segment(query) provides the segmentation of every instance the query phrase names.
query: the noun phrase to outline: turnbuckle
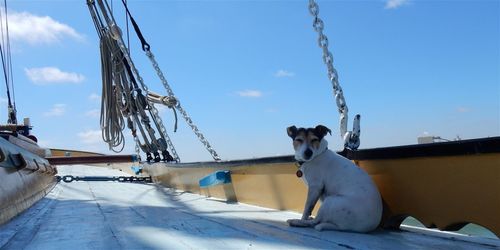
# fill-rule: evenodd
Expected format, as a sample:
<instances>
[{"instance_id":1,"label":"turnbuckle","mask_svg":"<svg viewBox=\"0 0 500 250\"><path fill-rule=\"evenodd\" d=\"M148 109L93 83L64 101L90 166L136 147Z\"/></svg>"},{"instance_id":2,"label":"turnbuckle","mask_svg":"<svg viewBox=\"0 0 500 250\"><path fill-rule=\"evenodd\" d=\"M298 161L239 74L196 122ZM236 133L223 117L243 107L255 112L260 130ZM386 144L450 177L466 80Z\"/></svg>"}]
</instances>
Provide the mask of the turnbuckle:
<instances>
[{"instance_id":1,"label":"turnbuckle","mask_svg":"<svg viewBox=\"0 0 500 250\"><path fill-rule=\"evenodd\" d=\"M78 176L67 175L63 176L56 176L58 182L62 181L68 183L75 181L114 181L121 182L142 183L152 183L152 178L150 177L125 176Z\"/></svg>"}]
</instances>

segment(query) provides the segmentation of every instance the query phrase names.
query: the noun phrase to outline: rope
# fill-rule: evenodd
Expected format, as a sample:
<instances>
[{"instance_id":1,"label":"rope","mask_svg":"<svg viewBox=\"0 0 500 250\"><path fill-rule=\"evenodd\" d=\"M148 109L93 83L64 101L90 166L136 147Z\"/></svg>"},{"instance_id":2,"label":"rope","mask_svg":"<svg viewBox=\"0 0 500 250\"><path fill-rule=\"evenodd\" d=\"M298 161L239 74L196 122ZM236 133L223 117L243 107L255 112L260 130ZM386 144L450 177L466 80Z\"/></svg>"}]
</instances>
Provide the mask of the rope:
<instances>
[{"instance_id":1,"label":"rope","mask_svg":"<svg viewBox=\"0 0 500 250\"><path fill-rule=\"evenodd\" d=\"M8 100L8 124L17 124L16 109L14 91L13 75L12 70L12 65L10 47L10 41L8 23L7 2L4 0L5 22L6 32L5 36L4 33L2 13L0 13L0 24L1 34L2 38L0 44L0 55L2 63L4 79L5 79L6 91L7 96ZM11 86L13 91L11 96L10 90Z\"/></svg>"},{"instance_id":2,"label":"rope","mask_svg":"<svg viewBox=\"0 0 500 250\"><path fill-rule=\"evenodd\" d=\"M159 162L162 154L164 161L179 161L172 144L165 139L166 133L159 132L160 138L155 135L156 131L151 125L151 120L158 127L161 122L155 116L155 108L147 99L143 93L147 93L147 89L133 65L126 48L123 43L120 29L116 25L108 4L98 0L97 2L101 11L100 13L94 1L87 1L89 10L100 39L102 74L103 88L101 110L101 120L102 138L109 146L112 151L119 152L123 150L125 143L123 130L126 126L130 129L136 143L136 151L138 156L141 150L146 154L148 162L152 160ZM175 157L171 156L167 149L169 145ZM139 82L135 81L137 76Z\"/></svg>"},{"instance_id":3,"label":"rope","mask_svg":"<svg viewBox=\"0 0 500 250\"><path fill-rule=\"evenodd\" d=\"M153 160L160 161L160 151L164 160L181 162L164 126L158 111L149 97L151 93L133 63L128 49L123 40L121 31L117 25L107 1L103 0L87 0L89 10L98 34L101 39L101 44L107 44L101 48L102 66L102 73L108 75L103 77L103 84L110 85L103 88L103 104L101 110L101 126L103 130L103 138L111 147L115 148L123 143L123 137L122 130L124 126L124 116L127 121L127 126L131 131L136 143L136 151L139 156L139 149L146 153L148 161ZM126 3L122 0L128 16L137 35L142 44L142 48L153 64L154 68L168 92L169 97L162 97L159 103L166 105L173 110L175 118L174 133L177 129L178 117L175 109L178 109L194 132L216 160L221 160L181 106L166 82L150 50L150 46L144 38L135 20L131 15ZM139 139L139 135L142 136L143 144ZM167 148L172 152L171 156ZM154 135L157 131L159 136Z\"/></svg>"},{"instance_id":4,"label":"rope","mask_svg":"<svg viewBox=\"0 0 500 250\"><path fill-rule=\"evenodd\" d=\"M122 2L125 8L126 12L130 18L130 20L136 33L138 37L141 42L143 51L150 51L150 46L145 39L140 29L135 20L131 14L125 1L126 0L122 0Z\"/></svg>"},{"instance_id":5,"label":"rope","mask_svg":"<svg viewBox=\"0 0 500 250\"><path fill-rule=\"evenodd\" d=\"M125 145L124 140L124 136L122 132L124 128L124 120L119 110L115 104L117 103L117 96L115 93L115 89L112 78L113 74L112 65L113 64L110 60L112 57L112 53L108 45L107 37L103 36L100 43L101 57L101 64L102 86L101 113L100 121L103 141L108 143L110 150L118 153L122 151Z\"/></svg>"},{"instance_id":6,"label":"rope","mask_svg":"<svg viewBox=\"0 0 500 250\"><path fill-rule=\"evenodd\" d=\"M151 91L150 90L147 97L149 101L155 103L162 104L166 106L171 109L172 109L174 116L174 132L176 132L178 127L178 118L177 113L175 108L178 104L178 103L177 99L173 96L162 96L158 94Z\"/></svg>"},{"instance_id":7,"label":"rope","mask_svg":"<svg viewBox=\"0 0 500 250\"><path fill-rule=\"evenodd\" d=\"M15 93L14 82L14 76L12 70L13 70L12 63L11 51L10 40L9 23L8 18L8 9L7 2L8 1L4 0L5 13L6 27L7 51L7 63L9 67L10 80L11 84L12 92L13 106L15 111L16 109Z\"/></svg>"}]
</instances>

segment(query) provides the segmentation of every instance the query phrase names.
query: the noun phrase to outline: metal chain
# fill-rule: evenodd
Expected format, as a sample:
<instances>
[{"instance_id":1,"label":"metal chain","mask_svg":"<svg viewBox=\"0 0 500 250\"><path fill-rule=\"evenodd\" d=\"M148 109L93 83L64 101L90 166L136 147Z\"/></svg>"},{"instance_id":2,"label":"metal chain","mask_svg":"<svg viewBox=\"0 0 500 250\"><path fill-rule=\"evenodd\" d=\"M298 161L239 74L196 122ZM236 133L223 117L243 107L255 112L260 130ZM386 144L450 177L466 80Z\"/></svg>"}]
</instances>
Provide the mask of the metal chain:
<instances>
[{"instance_id":1,"label":"metal chain","mask_svg":"<svg viewBox=\"0 0 500 250\"><path fill-rule=\"evenodd\" d=\"M169 136L157 109L156 108L153 103L151 103L146 97L146 102L147 102L152 112L151 113L154 120L160 131L160 136L164 138L167 145L170 150L175 161L180 162L180 158L177 153L173 144ZM122 52L126 59L129 63L131 69L136 76L143 90L147 93L149 92L149 88L148 88L139 72L135 66L131 58L127 48L123 40L123 38L120 34L116 40ZM118 28L113 17L113 24L109 27L114 27Z\"/></svg>"},{"instance_id":2,"label":"metal chain","mask_svg":"<svg viewBox=\"0 0 500 250\"><path fill-rule=\"evenodd\" d=\"M102 11L103 18L106 23L109 30L113 35L113 38L125 58L128 62L131 69L136 78L139 81L141 89L148 93L148 88L145 84L137 69L133 63L123 40L120 29L116 24L113 14L109 10L109 6L101 0L97 0L99 6ZM149 126L146 127L152 140L150 145L145 146L154 146L157 150L158 148L166 150L165 144L169 145L172 153L175 161L180 162L179 157L168 135L161 119L154 105L145 98L146 106L150 107L151 112L150 113L160 133L161 139L155 139L154 130ZM94 2L89 0L89 8L93 17L98 17L90 6ZM136 151L138 151L138 147L141 147L139 139L134 135L134 139L136 143ZM141 118L147 119L146 113L141 114ZM142 132L142 126L139 126L140 130ZM144 134L143 136L146 141L147 139ZM159 140L164 140L165 142L161 141Z\"/></svg>"},{"instance_id":3,"label":"metal chain","mask_svg":"<svg viewBox=\"0 0 500 250\"><path fill-rule=\"evenodd\" d=\"M164 126L161 118L156 108L153 103L146 99L151 109L153 118L157 121L157 125L160 129L160 133L164 136L166 142L171 152L174 159L178 162L180 162L180 159L170 138ZM117 39L118 44L127 60L129 63L131 69L136 76L138 81L143 89L148 93L149 89L145 84L143 79L139 72L133 63L129 55L121 36L120 35L120 39Z\"/></svg>"},{"instance_id":4,"label":"metal chain","mask_svg":"<svg viewBox=\"0 0 500 250\"><path fill-rule=\"evenodd\" d=\"M338 74L333 65L333 56L328 47L328 37L323 33L324 23L319 17L319 5L313 0L309 0L309 12L314 18L313 26L315 31L318 33L318 44L323 53L323 61L327 67L328 76L333 88L333 93L335 97L340 117L340 132L341 136L344 140L344 146L353 149L357 149L360 144L360 114L355 115L353 126L353 131L347 131L348 108L344 97L343 92L338 80Z\"/></svg>"},{"instance_id":5,"label":"metal chain","mask_svg":"<svg viewBox=\"0 0 500 250\"><path fill-rule=\"evenodd\" d=\"M152 65L170 97L176 99L177 101L175 108L180 112L187 123L203 145L204 145L207 150L212 155L213 159L217 161L221 160L216 151L212 147L208 141L204 136L199 130L187 113L182 107L179 100L175 96L165 77L158 64L153 54L150 50L146 50L146 55L151 61Z\"/></svg>"},{"instance_id":6,"label":"metal chain","mask_svg":"<svg viewBox=\"0 0 500 250\"><path fill-rule=\"evenodd\" d=\"M207 139L203 135L192 121L192 119L188 116L186 111L182 107L179 102L177 98L177 104L175 108L181 113L186 121L198 138L201 141L212 156L214 160L220 160L220 158L216 152L211 146ZM153 118L156 124L159 128L160 132L164 137L166 142L170 149L174 158L178 163L180 160L169 136L168 135L161 118L154 104L147 100L148 104L151 108ZM119 46L130 65L131 69L136 76L142 88L148 93L149 91L138 71L131 59L120 32L115 32L115 34L119 34L116 40ZM155 59L153 54L147 49L146 54L152 63L155 70L170 97L175 98L174 94L157 63ZM111 29L118 29L111 12L112 21L110 25Z\"/></svg>"},{"instance_id":7,"label":"metal chain","mask_svg":"<svg viewBox=\"0 0 500 250\"><path fill-rule=\"evenodd\" d=\"M153 103L150 103L151 110L157 122L160 126L160 131L165 137L165 141L170 149L171 152L175 161L180 162L180 159L170 138L164 126L161 118L157 109L154 105Z\"/></svg>"}]
</instances>

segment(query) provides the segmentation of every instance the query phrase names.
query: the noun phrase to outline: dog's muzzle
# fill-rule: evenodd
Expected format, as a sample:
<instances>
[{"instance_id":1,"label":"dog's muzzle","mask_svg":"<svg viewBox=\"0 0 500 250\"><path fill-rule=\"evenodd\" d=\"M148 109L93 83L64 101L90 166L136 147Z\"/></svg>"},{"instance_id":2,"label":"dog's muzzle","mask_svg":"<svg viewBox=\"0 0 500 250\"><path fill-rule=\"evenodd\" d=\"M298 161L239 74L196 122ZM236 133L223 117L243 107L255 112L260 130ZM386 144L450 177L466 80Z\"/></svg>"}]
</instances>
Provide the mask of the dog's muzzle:
<instances>
[{"instance_id":1,"label":"dog's muzzle","mask_svg":"<svg viewBox=\"0 0 500 250\"><path fill-rule=\"evenodd\" d=\"M312 156L313 155L313 151L311 149L307 148L304 152L304 158L305 160L309 160Z\"/></svg>"}]
</instances>

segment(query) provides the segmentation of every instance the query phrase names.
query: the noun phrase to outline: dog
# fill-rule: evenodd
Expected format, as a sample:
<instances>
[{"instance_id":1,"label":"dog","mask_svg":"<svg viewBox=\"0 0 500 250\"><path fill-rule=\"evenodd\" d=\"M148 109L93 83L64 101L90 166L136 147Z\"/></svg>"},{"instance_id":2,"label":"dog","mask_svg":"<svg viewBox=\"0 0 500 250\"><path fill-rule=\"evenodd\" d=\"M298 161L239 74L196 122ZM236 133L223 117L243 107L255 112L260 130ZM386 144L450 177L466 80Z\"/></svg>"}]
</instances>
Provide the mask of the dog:
<instances>
[{"instance_id":1,"label":"dog","mask_svg":"<svg viewBox=\"0 0 500 250\"><path fill-rule=\"evenodd\" d=\"M376 186L368 174L349 160L328 149L328 142L323 138L332 131L323 125L319 125L314 128L299 128L292 126L287 128L287 134L292 138L295 151L295 158L301 165L296 175L302 178L308 188L307 197L301 219L290 219L286 221L292 227L314 227L317 231L328 230L333 230L357 232L364 233L369 232L377 228L381 220L383 207L380 194ZM315 218L310 217L313 209L318 200L321 200L321 205Z\"/></svg>"}]
</instances>

